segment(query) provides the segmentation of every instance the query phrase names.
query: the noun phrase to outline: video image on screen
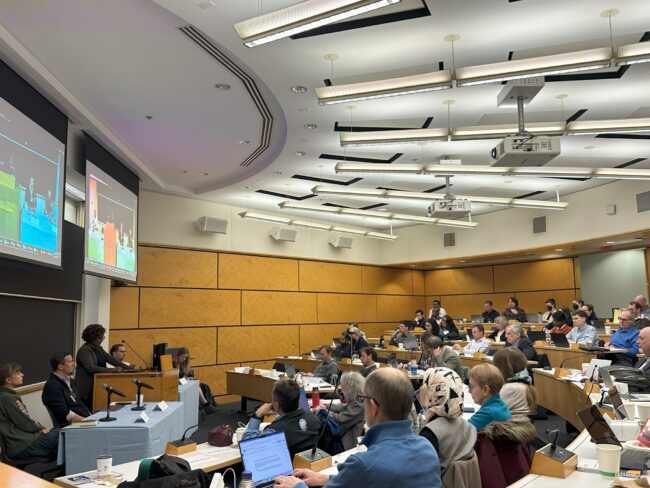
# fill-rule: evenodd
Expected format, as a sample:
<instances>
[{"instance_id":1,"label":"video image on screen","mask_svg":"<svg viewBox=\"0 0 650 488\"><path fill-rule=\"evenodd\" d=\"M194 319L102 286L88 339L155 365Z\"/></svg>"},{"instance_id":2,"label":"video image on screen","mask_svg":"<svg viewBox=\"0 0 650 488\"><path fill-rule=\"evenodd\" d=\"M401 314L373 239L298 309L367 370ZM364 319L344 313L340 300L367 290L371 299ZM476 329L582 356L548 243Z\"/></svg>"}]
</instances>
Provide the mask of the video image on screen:
<instances>
[{"instance_id":1,"label":"video image on screen","mask_svg":"<svg viewBox=\"0 0 650 488\"><path fill-rule=\"evenodd\" d=\"M86 199L86 245L85 270L106 276L129 281L135 281L137 270L137 257L136 253L137 239L137 196L104 172L87 160L86 179L87 188Z\"/></svg>"},{"instance_id":2,"label":"video image on screen","mask_svg":"<svg viewBox=\"0 0 650 488\"><path fill-rule=\"evenodd\" d=\"M6 101L0 97L0 253L57 266L61 265L61 241L63 186L63 174L65 163L65 145Z\"/></svg>"}]
</instances>

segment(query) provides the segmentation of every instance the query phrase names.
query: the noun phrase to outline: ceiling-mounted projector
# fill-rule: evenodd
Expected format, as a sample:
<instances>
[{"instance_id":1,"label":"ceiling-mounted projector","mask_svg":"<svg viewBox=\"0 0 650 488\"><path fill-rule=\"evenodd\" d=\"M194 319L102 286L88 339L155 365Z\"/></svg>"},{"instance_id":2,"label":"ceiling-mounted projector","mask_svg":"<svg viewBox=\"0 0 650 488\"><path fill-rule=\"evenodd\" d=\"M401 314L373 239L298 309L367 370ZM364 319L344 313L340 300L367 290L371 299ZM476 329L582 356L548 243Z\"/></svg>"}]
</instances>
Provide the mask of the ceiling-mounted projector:
<instances>
[{"instance_id":1,"label":"ceiling-mounted projector","mask_svg":"<svg viewBox=\"0 0 650 488\"><path fill-rule=\"evenodd\" d=\"M560 154L560 141L558 137L535 136L526 134L506 137L495 147L491 150L492 166L542 166Z\"/></svg>"},{"instance_id":2,"label":"ceiling-mounted projector","mask_svg":"<svg viewBox=\"0 0 650 488\"><path fill-rule=\"evenodd\" d=\"M446 199L433 202L427 209L427 216L446 219L454 219L467 216L471 211L471 201L464 199Z\"/></svg>"}]
</instances>

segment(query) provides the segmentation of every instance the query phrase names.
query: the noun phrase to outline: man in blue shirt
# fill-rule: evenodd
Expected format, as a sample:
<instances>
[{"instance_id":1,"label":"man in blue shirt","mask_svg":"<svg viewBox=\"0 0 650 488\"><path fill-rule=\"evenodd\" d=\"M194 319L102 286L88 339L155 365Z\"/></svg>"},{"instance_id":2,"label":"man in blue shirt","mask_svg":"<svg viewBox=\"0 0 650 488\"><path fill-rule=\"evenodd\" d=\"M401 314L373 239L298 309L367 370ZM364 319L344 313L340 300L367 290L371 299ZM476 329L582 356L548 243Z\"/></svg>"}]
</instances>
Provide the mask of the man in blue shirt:
<instances>
[{"instance_id":1,"label":"man in blue shirt","mask_svg":"<svg viewBox=\"0 0 650 488\"><path fill-rule=\"evenodd\" d=\"M275 488L302 488L325 485L329 488L357 488L361 487L386 488L401 486L412 488L441 488L440 464L437 454L431 443L423 437L413 434L409 417L413 402L413 389L407 376L401 370L390 368L380 368L367 377L363 390L364 394L358 397L363 401L366 423L370 428L362 441L369 449L365 452L353 454L344 462L338 465L338 474L330 476L303 469L296 470L292 476L276 478Z\"/></svg>"},{"instance_id":2,"label":"man in blue shirt","mask_svg":"<svg viewBox=\"0 0 650 488\"><path fill-rule=\"evenodd\" d=\"M639 331L634 325L634 315L627 309L620 312L619 319L619 329L615 331L610 340L605 346L614 348L627 349L627 353L620 353L611 356L612 363L617 365L634 366L639 349L637 341L639 336Z\"/></svg>"},{"instance_id":3,"label":"man in blue shirt","mask_svg":"<svg viewBox=\"0 0 650 488\"><path fill-rule=\"evenodd\" d=\"M585 344L591 346L596 345L598 340L597 331L593 326L587 324L588 317L586 312L580 310L573 312L573 328L566 336L567 340L580 344Z\"/></svg>"}]
</instances>

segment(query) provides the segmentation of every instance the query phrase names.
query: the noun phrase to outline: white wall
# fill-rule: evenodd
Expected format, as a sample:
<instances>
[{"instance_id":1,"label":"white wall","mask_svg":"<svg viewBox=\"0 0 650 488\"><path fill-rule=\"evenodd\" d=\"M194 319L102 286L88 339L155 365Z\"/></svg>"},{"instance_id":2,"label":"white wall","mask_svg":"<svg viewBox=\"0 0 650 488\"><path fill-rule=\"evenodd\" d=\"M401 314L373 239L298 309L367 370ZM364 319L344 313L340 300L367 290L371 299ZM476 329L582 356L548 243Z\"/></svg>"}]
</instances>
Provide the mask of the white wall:
<instances>
[{"instance_id":1,"label":"white wall","mask_svg":"<svg viewBox=\"0 0 650 488\"><path fill-rule=\"evenodd\" d=\"M25 394L20 394L20 390L18 390L23 402L27 408L31 417L32 418L48 428L52 428L52 422L46 409L41 400L42 390L37 391Z\"/></svg>"},{"instance_id":2,"label":"white wall","mask_svg":"<svg viewBox=\"0 0 650 488\"><path fill-rule=\"evenodd\" d=\"M581 297L585 302L594 304L596 315L604 318L611 317L611 308L616 307L625 307L637 294L645 294L646 286L645 257L643 249L630 250L582 256L579 258L581 278Z\"/></svg>"}]
</instances>

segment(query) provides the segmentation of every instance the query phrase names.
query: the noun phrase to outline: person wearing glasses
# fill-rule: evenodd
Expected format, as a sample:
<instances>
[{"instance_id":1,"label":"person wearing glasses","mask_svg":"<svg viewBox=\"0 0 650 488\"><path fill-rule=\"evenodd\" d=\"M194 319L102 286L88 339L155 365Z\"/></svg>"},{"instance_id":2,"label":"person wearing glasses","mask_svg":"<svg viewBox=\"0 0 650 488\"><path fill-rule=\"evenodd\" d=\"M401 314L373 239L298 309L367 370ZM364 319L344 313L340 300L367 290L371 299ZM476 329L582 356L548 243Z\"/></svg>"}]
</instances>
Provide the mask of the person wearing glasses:
<instances>
[{"instance_id":1,"label":"person wearing glasses","mask_svg":"<svg viewBox=\"0 0 650 488\"><path fill-rule=\"evenodd\" d=\"M605 343L605 347L610 347L628 350L624 353L620 353L610 356L612 363L616 365L633 366L636 361L636 357L639 351L638 341L639 331L634 325L635 318L631 312L626 309L620 312L619 319L619 327L612 336L609 342Z\"/></svg>"},{"instance_id":2,"label":"person wearing glasses","mask_svg":"<svg viewBox=\"0 0 650 488\"><path fill-rule=\"evenodd\" d=\"M295 470L292 476L283 476L276 478L275 488L285 488L315 486L325 486L329 488L358 487L389 488L396 486L412 488L441 488L440 467L439 458L432 444L426 439L413 433L409 417L413 404L414 391L410 381L400 370L392 368L381 368L367 377L363 389L364 394L358 395L359 402L363 404L365 419L369 429L361 442L368 448L366 452L352 454L344 462L337 465L338 474L330 476L305 469Z\"/></svg>"},{"instance_id":3,"label":"person wearing glasses","mask_svg":"<svg viewBox=\"0 0 650 488\"><path fill-rule=\"evenodd\" d=\"M504 379L502 373L496 366L489 364L480 364L475 366L470 370L469 379L469 387L470 393L475 403L482 406L468 421L475 427L477 431L481 431L485 426L494 421L505 421L511 419L512 415L507 406L500 397L500 392L504 384Z\"/></svg>"}]
</instances>

